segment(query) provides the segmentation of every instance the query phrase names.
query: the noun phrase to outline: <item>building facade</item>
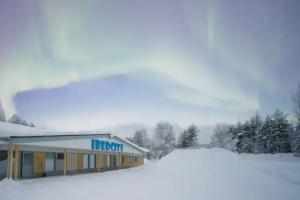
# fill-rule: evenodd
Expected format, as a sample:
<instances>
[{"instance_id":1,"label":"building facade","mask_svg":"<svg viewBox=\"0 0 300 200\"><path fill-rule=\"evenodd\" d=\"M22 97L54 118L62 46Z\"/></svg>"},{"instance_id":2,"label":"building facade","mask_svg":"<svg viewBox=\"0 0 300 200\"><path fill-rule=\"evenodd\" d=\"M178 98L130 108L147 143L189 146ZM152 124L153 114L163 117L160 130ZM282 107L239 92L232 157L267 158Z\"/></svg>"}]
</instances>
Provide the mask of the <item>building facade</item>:
<instances>
[{"instance_id":1,"label":"building facade","mask_svg":"<svg viewBox=\"0 0 300 200\"><path fill-rule=\"evenodd\" d=\"M7 178L17 179L49 176L58 175L64 175L80 173L98 172L138 166L144 164L144 158L145 150L119 137L108 134L74 134L72 135L42 135L20 136L14 136L0 137L0 178Z\"/></svg>"}]
</instances>

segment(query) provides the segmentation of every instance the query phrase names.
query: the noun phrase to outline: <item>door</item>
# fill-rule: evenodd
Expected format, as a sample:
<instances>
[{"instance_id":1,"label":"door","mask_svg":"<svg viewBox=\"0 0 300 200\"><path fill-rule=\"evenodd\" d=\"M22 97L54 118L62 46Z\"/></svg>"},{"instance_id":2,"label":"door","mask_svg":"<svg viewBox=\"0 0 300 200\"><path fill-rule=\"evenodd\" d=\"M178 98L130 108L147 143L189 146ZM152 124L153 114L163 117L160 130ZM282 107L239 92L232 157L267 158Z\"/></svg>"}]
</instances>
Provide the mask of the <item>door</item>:
<instances>
[{"instance_id":1,"label":"door","mask_svg":"<svg viewBox=\"0 0 300 200\"><path fill-rule=\"evenodd\" d=\"M110 168L114 169L115 167L116 169L116 156L115 155L111 155L110 158Z\"/></svg>"},{"instance_id":2,"label":"door","mask_svg":"<svg viewBox=\"0 0 300 200\"><path fill-rule=\"evenodd\" d=\"M33 177L33 152L22 152L22 165L21 176L24 178L29 177Z\"/></svg>"},{"instance_id":3,"label":"door","mask_svg":"<svg viewBox=\"0 0 300 200\"><path fill-rule=\"evenodd\" d=\"M0 150L0 180L5 177L7 176L7 172L8 158L8 152L5 150Z\"/></svg>"},{"instance_id":4,"label":"door","mask_svg":"<svg viewBox=\"0 0 300 200\"><path fill-rule=\"evenodd\" d=\"M47 152L45 156L45 171L48 172L54 172L55 158L55 153L53 153Z\"/></svg>"}]
</instances>

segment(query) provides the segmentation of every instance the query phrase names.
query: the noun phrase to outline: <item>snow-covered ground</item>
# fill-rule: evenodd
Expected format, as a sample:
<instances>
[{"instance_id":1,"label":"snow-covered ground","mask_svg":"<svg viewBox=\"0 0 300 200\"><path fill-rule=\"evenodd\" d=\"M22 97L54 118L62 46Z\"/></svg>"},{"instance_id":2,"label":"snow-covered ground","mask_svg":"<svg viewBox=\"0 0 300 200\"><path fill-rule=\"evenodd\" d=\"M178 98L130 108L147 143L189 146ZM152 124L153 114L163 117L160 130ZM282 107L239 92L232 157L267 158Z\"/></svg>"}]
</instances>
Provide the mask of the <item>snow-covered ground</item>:
<instances>
[{"instance_id":1,"label":"snow-covered ground","mask_svg":"<svg viewBox=\"0 0 300 200\"><path fill-rule=\"evenodd\" d=\"M0 184L0 200L11 200L70 199L75 200L98 199L107 199L154 200L176 199L209 200L278 200L300 200L300 159L289 154L273 155L256 155L236 154L225 150L217 149L177 150L157 162L146 162L145 166L122 170L99 173L61 177L54 177L17 181L3 180Z\"/></svg>"}]
</instances>

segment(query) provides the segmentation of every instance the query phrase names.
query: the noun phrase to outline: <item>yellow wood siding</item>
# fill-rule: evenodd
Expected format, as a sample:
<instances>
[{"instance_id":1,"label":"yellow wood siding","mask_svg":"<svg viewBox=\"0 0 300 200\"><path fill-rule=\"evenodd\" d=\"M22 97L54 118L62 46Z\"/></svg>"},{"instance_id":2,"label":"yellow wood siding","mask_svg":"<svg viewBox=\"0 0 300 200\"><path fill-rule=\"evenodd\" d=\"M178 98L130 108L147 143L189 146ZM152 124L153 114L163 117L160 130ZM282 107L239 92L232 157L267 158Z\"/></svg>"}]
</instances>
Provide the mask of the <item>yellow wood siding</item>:
<instances>
[{"instance_id":1,"label":"yellow wood siding","mask_svg":"<svg viewBox=\"0 0 300 200\"><path fill-rule=\"evenodd\" d=\"M67 173L67 152L68 151L64 150L64 175L68 174Z\"/></svg>"},{"instance_id":2,"label":"yellow wood siding","mask_svg":"<svg viewBox=\"0 0 300 200\"><path fill-rule=\"evenodd\" d=\"M73 171L78 169L77 162L77 154L75 153L67 153L67 170Z\"/></svg>"},{"instance_id":3,"label":"yellow wood siding","mask_svg":"<svg viewBox=\"0 0 300 200\"><path fill-rule=\"evenodd\" d=\"M107 155L101 155L102 159L101 168L103 169L107 168Z\"/></svg>"},{"instance_id":4,"label":"yellow wood siding","mask_svg":"<svg viewBox=\"0 0 300 200\"><path fill-rule=\"evenodd\" d=\"M121 163L120 158L121 156L120 155L116 155L116 167L119 168L121 167Z\"/></svg>"},{"instance_id":5,"label":"yellow wood siding","mask_svg":"<svg viewBox=\"0 0 300 200\"><path fill-rule=\"evenodd\" d=\"M20 158L19 145L15 145L15 158L14 173L14 179L17 179L19 176L19 170L20 166L19 161L20 163Z\"/></svg>"},{"instance_id":6,"label":"yellow wood siding","mask_svg":"<svg viewBox=\"0 0 300 200\"><path fill-rule=\"evenodd\" d=\"M12 178L13 174L13 145L9 145L8 150L8 170L9 168L8 178Z\"/></svg>"},{"instance_id":7,"label":"yellow wood siding","mask_svg":"<svg viewBox=\"0 0 300 200\"><path fill-rule=\"evenodd\" d=\"M44 172L45 172L45 153L43 152L34 152L34 173L40 174Z\"/></svg>"},{"instance_id":8,"label":"yellow wood siding","mask_svg":"<svg viewBox=\"0 0 300 200\"><path fill-rule=\"evenodd\" d=\"M83 154L78 154L77 157L77 166L78 170L82 170L83 168Z\"/></svg>"}]
</instances>

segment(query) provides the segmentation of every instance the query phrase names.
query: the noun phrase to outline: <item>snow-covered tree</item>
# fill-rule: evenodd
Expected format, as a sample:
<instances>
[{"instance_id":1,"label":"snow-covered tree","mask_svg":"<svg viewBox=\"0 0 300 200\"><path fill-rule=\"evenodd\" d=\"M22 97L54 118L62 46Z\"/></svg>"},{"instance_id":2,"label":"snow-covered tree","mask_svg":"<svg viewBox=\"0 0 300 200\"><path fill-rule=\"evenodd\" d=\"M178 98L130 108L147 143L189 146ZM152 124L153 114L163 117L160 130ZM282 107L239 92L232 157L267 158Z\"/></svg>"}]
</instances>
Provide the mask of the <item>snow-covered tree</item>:
<instances>
[{"instance_id":1,"label":"snow-covered tree","mask_svg":"<svg viewBox=\"0 0 300 200\"><path fill-rule=\"evenodd\" d=\"M25 126L29 126L29 125L26 121L22 119L16 114L14 114L8 121L8 122L16 124L24 125Z\"/></svg>"},{"instance_id":2,"label":"snow-covered tree","mask_svg":"<svg viewBox=\"0 0 300 200\"><path fill-rule=\"evenodd\" d=\"M259 141L257 140L257 136L260 135L261 128L263 124L263 121L261 116L257 113L255 115L251 117L249 121L251 129L252 135L249 136L252 138L253 145L252 143L252 153L261 153L261 150L259 144L258 145Z\"/></svg>"},{"instance_id":3,"label":"snow-covered tree","mask_svg":"<svg viewBox=\"0 0 300 200\"><path fill-rule=\"evenodd\" d=\"M2 121L6 122L6 119L4 110L2 106L1 101L0 102L0 121Z\"/></svg>"},{"instance_id":4,"label":"snow-covered tree","mask_svg":"<svg viewBox=\"0 0 300 200\"><path fill-rule=\"evenodd\" d=\"M292 98L293 102L293 110L297 121L296 122L298 126L300 123L300 84L299 84L296 92L293 96Z\"/></svg>"},{"instance_id":5,"label":"snow-covered tree","mask_svg":"<svg viewBox=\"0 0 300 200\"><path fill-rule=\"evenodd\" d=\"M291 148L290 150L289 136L294 128L292 126L287 119L287 115L282 112L278 110L276 110L274 114L272 116L272 120L275 120L272 124L272 133L270 137L270 153L285 153L290 152Z\"/></svg>"},{"instance_id":6,"label":"snow-covered tree","mask_svg":"<svg viewBox=\"0 0 300 200\"><path fill-rule=\"evenodd\" d=\"M253 153L253 145L254 133L251 125L249 121L246 121L243 126L243 128L241 132L237 135L237 144L236 142L237 151L240 153Z\"/></svg>"},{"instance_id":7,"label":"snow-covered tree","mask_svg":"<svg viewBox=\"0 0 300 200\"><path fill-rule=\"evenodd\" d=\"M138 145L139 146L146 148L149 148L150 146L150 141L146 131L146 129L140 129L136 131L132 139L132 142Z\"/></svg>"},{"instance_id":8,"label":"snow-covered tree","mask_svg":"<svg viewBox=\"0 0 300 200\"><path fill-rule=\"evenodd\" d=\"M160 158L166 155L172 151L175 145L175 134L173 128L173 127L170 123L166 122L161 122L159 123L158 123L154 131L154 136L152 142L152 144L151 153L154 158Z\"/></svg>"},{"instance_id":9,"label":"snow-covered tree","mask_svg":"<svg viewBox=\"0 0 300 200\"><path fill-rule=\"evenodd\" d=\"M194 124L192 124L185 130L183 132L180 137L180 142L179 140L180 146L184 147L188 147L197 146L198 144L198 134L199 130L197 128Z\"/></svg>"},{"instance_id":10,"label":"snow-covered tree","mask_svg":"<svg viewBox=\"0 0 300 200\"><path fill-rule=\"evenodd\" d=\"M267 115L262 125L260 130L256 136L256 145L258 153L268 153L270 152L271 134L272 136L273 126L273 121L269 115Z\"/></svg>"},{"instance_id":11,"label":"snow-covered tree","mask_svg":"<svg viewBox=\"0 0 300 200\"><path fill-rule=\"evenodd\" d=\"M216 128L214 129L214 133L211 138L211 145L214 147L219 147L229 149L231 150L232 148L232 138L231 134L233 130L234 126L230 126L226 124L217 124Z\"/></svg>"},{"instance_id":12,"label":"snow-covered tree","mask_svg":"<svg viewBox=\"0 0 300 200\"><path fill-rule=\"evenodd\" d=\"M296 125L294 132L291 136L290 141L291 139L292 150L294 154L300 155L300 84L299 84L296 92L293 96L293 109L296 120Z\"/></svg>"}]
</instances>

